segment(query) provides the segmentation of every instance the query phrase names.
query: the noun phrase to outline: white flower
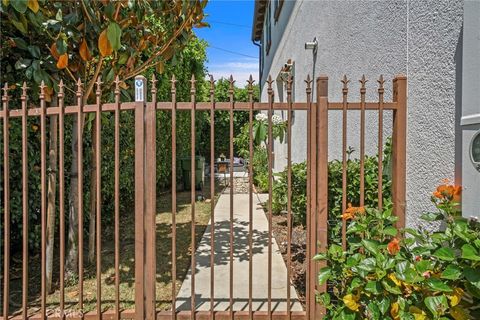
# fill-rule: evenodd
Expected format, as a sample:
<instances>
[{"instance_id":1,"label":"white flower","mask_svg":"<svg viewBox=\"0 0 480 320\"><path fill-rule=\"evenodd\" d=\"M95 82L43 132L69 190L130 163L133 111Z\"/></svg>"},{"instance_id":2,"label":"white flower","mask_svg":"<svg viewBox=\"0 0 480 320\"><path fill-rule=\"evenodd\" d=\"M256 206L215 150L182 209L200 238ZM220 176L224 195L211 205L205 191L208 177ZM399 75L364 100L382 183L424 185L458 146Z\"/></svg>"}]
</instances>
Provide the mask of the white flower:
<instances>
[{"instance_id":1,"label":"white flower","mask_svg":"<svg viewBox=\"0 0 480 320\"><path fill-rule=\"evenodd\" d=\"M267 121L268 117L267 114L263 113L258 113L255 117L256 120L259 121Z\"/></svg>"},{"instance_id":2,"label":"white flower","mask_svg":"<svg viewBox=\"0 0 480 320\"><path fill-rule=\"evenodd\" d=\"M272 118L272 123L275 125L279 125L283 123L283 121L281 117L277 115L273 115Z\"/></svg>"}]
</instances>

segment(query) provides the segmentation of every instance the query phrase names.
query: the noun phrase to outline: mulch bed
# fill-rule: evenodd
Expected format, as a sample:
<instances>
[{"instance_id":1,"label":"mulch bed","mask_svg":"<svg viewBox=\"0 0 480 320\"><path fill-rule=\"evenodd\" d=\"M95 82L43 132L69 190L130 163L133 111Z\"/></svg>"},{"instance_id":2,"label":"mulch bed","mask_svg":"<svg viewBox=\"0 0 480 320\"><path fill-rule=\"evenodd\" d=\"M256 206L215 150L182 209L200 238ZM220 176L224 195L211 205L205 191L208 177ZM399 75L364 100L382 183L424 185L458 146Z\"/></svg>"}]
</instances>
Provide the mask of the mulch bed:
<instances>
[{"instance_id":1,"label":"mulch bed","mask_svg":"<svg viewBox=\"0 0 480 320\"><path fill-rule=\"evenodd\" d=\"M299 300L305 308L306 280L306 271L307 267L306 254L306 229L302 226L294 226L292 230L291 243L291 282L296 289ZM272 232L278 244L284 260L287 266L288 231L287 224L287 213L273 216L272 219Z\"/></svg>"}]
</instances>

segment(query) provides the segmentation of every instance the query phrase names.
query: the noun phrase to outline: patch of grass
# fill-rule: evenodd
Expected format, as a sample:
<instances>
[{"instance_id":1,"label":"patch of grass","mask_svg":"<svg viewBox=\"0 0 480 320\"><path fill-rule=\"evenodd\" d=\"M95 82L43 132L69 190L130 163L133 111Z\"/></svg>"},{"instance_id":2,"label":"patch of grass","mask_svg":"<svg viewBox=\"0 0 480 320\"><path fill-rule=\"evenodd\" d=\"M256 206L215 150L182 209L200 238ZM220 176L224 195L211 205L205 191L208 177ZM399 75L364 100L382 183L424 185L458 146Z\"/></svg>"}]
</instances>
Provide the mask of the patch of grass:
<instances>
[{"instance_id":1,"label":"patch of grass","mask_svg":"<svg viewBox=\"0 0 480 320\"><path fill-rule=\"evenodd\" d=\"M172 292L172 197L170 192L157 195L156 236L156 310L171 310ZM134 309L135 287L135 246L134 209L129 213L123 213L120 222L120 305L121 309ZM191 245L191 192L177 192L176 237L176 265L177 271L174 291L178 293L190 266L192 250ZM101 290L102 310L114 309L115 303L114 230L112 226L102 225L102 244L101 253L102 261ZM39 255L30 256L29 313L34 313L40 309L40 270ZM83 312L96 311L96 293L97 289L96 266L94 262L92 265L85 264L84 277L84 303ZM195 242L197 247L210 219L211 209L211 201L195 201ZM78 310L78 277L73 277L65 280L65 309ZM54 292L47 296L47 308L51 311L58 310L60 298L58 270L59 270L58 248L55 249L56 260L54 266ZM11 312L17 314L21 312L21 277L12 277L11 286ZM210 194L209 187L205 186L205 196ZM221 188L218 184L216 194L217 200ZM18 272L21 276L21 261ZM102 212L103 215L114 213ZM87 258L87 251L83 257Z\"/></svg>"}]
</instances>

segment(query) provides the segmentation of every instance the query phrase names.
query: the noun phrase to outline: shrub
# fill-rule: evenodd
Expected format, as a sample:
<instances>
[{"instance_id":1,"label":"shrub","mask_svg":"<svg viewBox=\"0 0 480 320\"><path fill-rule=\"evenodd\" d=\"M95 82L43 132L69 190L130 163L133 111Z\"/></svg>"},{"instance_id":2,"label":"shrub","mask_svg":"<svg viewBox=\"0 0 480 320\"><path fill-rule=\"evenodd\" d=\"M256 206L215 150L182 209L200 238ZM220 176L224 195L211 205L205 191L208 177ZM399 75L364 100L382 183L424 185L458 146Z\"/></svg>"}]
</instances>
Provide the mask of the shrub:
<instances>
[{"instance_id":1,"label":"shrub","mask_svg":"<svg viewBox=\"0 0 480 320\"><path fill-rule=\"evenodd\" d=\"M307 187L307 167L306 162L292 164L291 190L292 194L291 201L291 209L294 223L299 224L305 224L306 220L306 211L307 197L306 193ZM276 179L272 190L272 213L277 214L283 211L287 210L288 196L288 171L287 169L275 175Z\"/></svg>"},{"instance_id":2,"label":"shrub","mask_svg":"<svg viewBox=\"0 0 480 320\"><path fill-rule=\"evenodd\" d=\"M258 192L267 192L269 183L268 178L268 154L266 149L262 146L258 146L254 148L252 168L253 166L253 181L256 187Z\"/></svg>"},{"instance_id":3,"label":"shrub","mask_svg":"<svg viewBox=\"0 0 480 320\"><path fill-rule=\"evenodd\" d=\"M340 224L335 222L340 220L342 203L342 161L334 160L328 163L328 202L330 222L330 240L338 243L342 241L338 237L340 228ZM301 163L292 164L292 212L295 223L304 225L306 221L307 166L305 161ZM365 156L365 205L369 207L378 207L378 156ZM357 206L360 201L360 159L348 159L347 164L347 202ZM283 211L287 210L287 182L288 172L286 167L283 171L275 175L275 180L272 192L272 210L274 214L278 214ZM384 206L388 207L391 202L391 179L388 171L391 151L390 144L390 139L388 139L384 153L383 195L384 201Z\"/></svg>"},{"instance_id":4,"label":"shrub","mask_svg":"<svg viewBox=\"0 0 480 320\"><path fill-rule=\"evenodd\" d=\"M314 259L320 261L324 261L328 264L319 271L318 279L320 284L328 283L328 292L318 296L318 301L328 309L325 319L405 319L419 320L424 319L480 319L480 254L480 227L477 221L469 221L459 216L458 201L461 188L446 184L437 188L432 200L439 212L426 213L421 217L427 221L442 221L445 227L443 231L431 232L424 230L405 229L400 231L401 237L397 238L398 230L393 226L397 218L392 215L392 209L387 209L382 212L375 209L350 207L342 216L347 222L348 247L345 251L337 244L330 245L326 253L319 254Z\"/></svg>"},{"instance_id":5,"label":"shrub","mask_svg":"<svg viewBox=\"0 0 480 320\"><path fill-rule=\"evenodd\" d=\"M269 182L268 179L268 153L266 147L268 140L268 115L261 113L257 113L252 123L253 145L253 180L258 192L264 192L268 191ZM234 139L235 152L242 157L249 160L250 126L248 120L240 130L240 132ZM274 140L277 139L281 142L283 142L287 126L287 122L282 120L278 115L272 115L272 136Z\"/></svg>"}]
</instances>

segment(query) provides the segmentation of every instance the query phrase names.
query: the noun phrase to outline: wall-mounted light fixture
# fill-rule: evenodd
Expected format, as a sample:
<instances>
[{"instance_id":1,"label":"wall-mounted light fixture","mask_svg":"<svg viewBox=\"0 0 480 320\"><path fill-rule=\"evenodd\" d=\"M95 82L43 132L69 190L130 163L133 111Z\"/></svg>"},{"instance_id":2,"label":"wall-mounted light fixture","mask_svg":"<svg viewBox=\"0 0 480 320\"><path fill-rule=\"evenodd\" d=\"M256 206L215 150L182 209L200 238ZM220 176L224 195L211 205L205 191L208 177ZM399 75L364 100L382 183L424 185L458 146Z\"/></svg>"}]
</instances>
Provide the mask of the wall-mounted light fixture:
<instances>
[{"instance_id":1,"label":"wall-mounted light fixture","mask_svg":"<svg viewBox=\"0 0 480 320\"><path fill-rule=\"evenodd\" d=\"M306 42L305 45L305 50L313 50L313 51L314 56L317 52L318 46L318 42L316 37L310 42Z\"/></svg>"}]
</instances>

